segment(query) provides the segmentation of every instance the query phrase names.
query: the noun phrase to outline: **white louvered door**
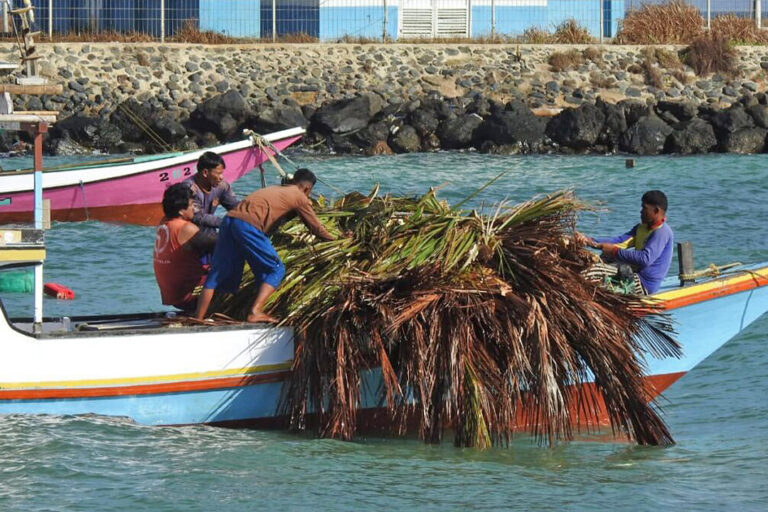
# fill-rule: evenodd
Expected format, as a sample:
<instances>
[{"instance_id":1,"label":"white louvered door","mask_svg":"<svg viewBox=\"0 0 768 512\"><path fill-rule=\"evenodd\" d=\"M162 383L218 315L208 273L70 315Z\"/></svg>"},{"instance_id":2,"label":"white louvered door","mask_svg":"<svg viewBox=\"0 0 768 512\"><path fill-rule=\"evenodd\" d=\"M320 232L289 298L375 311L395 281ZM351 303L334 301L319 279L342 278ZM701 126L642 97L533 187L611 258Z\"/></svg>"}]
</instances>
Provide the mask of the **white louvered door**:
<instances>
[{"instance_id":1,"label":"white louvered door","mask_svg":"<svg viewBox=\"0 0 768 512\"><path fill-rule=\"evenodd\" d=\"M398 37L403 38L450 38L471 37L470 22L471 11L470 6L470 0L399 0L399 14L398 18L399 26Z\"/></svg>"}]
</instances>

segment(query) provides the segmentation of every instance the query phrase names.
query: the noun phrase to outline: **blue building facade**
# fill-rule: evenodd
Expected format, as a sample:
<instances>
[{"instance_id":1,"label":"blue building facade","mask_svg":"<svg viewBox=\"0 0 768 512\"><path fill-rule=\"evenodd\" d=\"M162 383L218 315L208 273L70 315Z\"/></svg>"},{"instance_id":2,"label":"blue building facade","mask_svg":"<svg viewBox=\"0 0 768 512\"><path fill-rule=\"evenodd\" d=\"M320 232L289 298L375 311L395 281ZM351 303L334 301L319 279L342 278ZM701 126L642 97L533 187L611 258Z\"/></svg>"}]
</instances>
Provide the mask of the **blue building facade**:
<instances>
[{"instance_id":1,"label":"blue building facade","mask_svg":"<svg viewBox=\"0 0 768 512\"><path fill-rule=\"evenodd\" d=\"M395 41L411 21L410 13L418 12L420 26L415 29L419 37L439 37L443 10L464 11L458 24L466 22L464 37L481 37L491 35L493 17L496 35L516 36L533 27L552 32L565 20L574 19L596 37L602 33L605 37L614 37L625 11L625 0L165 0L165 35L170 37L186 23L193 23L201 30L211 30L234 37L271 38L274 24L277 36L302 33L328 42L346 37L379 39L385 34ZM58 33L97 31L142 32L158 38L161 34L160 19L161 0L54 0L52 12L48 13L48 0L34 0L39 28L47 32L49 14L53 16L53 32ZM417 31L429 17L432 12L431 34L427 28L423 34Z\"/></svg>"}]
</instances>

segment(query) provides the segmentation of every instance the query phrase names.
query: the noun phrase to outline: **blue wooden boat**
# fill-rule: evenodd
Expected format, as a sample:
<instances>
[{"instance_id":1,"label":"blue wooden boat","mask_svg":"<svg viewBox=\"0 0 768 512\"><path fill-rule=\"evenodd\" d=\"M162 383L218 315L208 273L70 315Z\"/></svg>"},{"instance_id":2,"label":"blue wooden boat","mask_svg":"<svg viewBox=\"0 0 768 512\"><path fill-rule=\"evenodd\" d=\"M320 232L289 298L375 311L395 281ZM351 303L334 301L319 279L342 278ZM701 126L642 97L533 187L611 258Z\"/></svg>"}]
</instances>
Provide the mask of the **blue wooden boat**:
<instances>
[{"instance_id":1,"label":"blue wooden boat","mask_svg":"<svg viewBox=\"0 0 768 512\"><path fill-rule=\"evenodd\" d=\"M294 351L291 328L270 328L245 324L219 327L173 325L162 313L46 319L42 324L42 332L33 333L33 320L9 320L3 307L0 317L0 414L45 414L66 415L93 414L128 417L139 423L150 425L208 424L234 426L272 426L278 423L277 409L283 382L289 377ZM684 356L679 359L648 359L646 379L649 399L657 396L768 310L768 263L734 268L724 275L682 287L676 277L670 277L655 297L674 318ZM381 405L374 397L368 397L365 406L372 411ZM369 376L375 380L377 372L372 371Z\"/></svg>"}]
</instances>

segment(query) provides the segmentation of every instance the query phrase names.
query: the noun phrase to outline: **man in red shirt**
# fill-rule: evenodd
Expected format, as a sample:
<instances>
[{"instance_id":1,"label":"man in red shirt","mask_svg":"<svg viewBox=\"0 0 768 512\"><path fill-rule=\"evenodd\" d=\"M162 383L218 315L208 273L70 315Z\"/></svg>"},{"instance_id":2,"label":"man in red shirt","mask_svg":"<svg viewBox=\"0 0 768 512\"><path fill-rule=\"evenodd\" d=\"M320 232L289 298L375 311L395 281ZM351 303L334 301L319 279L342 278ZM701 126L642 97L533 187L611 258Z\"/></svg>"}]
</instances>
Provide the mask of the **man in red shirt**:
<instances>
[{"instance_id":1,"label":"man in red shirt","mask_svg":"<svg viewBox=\"0 0 768 512\"><path fill-rule=\"evenodd\" d=\"M154 273L161 293L162 303L174 306L185 311L190 311L194 309L196 302L195 288L202 286L206 276L206 270L201 261L201 253L212 250L211 241L200 235L200 229L191 221L195 213L192 196L192 192L187 184L181 183L170 186L165 192L162 203L165 217L157 228L154 251Z\"/></svg>"}]
</instances>

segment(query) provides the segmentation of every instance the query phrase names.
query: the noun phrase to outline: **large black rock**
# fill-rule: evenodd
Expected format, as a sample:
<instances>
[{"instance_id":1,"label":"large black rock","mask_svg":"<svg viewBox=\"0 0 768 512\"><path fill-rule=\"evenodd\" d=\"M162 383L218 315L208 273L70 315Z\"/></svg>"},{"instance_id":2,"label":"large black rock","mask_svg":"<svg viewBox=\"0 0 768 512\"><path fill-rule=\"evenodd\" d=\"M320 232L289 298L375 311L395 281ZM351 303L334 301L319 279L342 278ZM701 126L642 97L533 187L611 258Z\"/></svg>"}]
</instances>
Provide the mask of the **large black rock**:
<instances>
[{"instance_id":1,"label":"large black rock","mask_svg":"<svg viewBox=\"0 0 768 512\"><path fill-rule=\"evenodd\" d=\"M211 98L198 105L190 117L190 123L193 128L200 133L211 132L217 135L220 140L229 140L240 136L240 130L251 114L250 110L243 96L238 91L230 90L225 93Z\"/></svg>"},{"instance_id":2,"label":"large black rock","mask_svg":"<svg viewBox=\"0 0 768 512\"><path fill-rule=\"evenodd\" d=\"M484 141L489 140L498 145L519 145L527 150L535 150L540 146L544 139L547 124L545 120L534 115L528 107L521 102L515 101L507 105L507 109L502 111L495 111L485 120L479 133L479 137Z\"/></svg>"},{"instance_id":3,"label":"large black rock","mask_svg":"<svg viewBox=\"0 0 768 512\"><path fill-rule=\"evenodd\" d=\"M596 143L603 129L606 114L599 108L591 103L586 103L576 108L569 108L562 111L558 115L551 119L546 128L546 134L554 141L564 146L579 149L590 148Z\"/></svg>"},{"instance_id":4,"label":"large black rock","mask_svg":"<svg viewBox=\"0 0 768 512\"><path fill-rule=\"evenodd\" d=\"M403 125L396 133L389 138L389 146L395 151L399 153L405 153L416 152L421 149L421 142L418 134L415 128L409 125Z\"/></svg>"},{"instance_id":5,"label":"large black rock","mask_svg":"<svg viewBox=\"0 0 768 512\"><path fill-rule=\"evenodd\" d=\"M371 111L370 101L367 96L360 96L349 99L345 99L332 102L323 106L316 111L311 121L312 128L323 133L341 134L361 129L367 126L371 117L370 109Z\"/></svg>"},{"instance_id":6,"label":"large black rock","mask_svg":"<svg viewBox=\"0 0 768 512\"><path fill-rule=\"evenodd\" d=\"M768 128L768 107L762 104L758 104L749 107L746 109L748 114L751 116L754 122L758 127L763 128Z\"/></svg>"},{"instance_id":7,"label":"large black rock","mask_svg":"<svg viewBox=\"0 0 768 512\"><path fill-rule=\"evenodd\" d=\"M602 131L598 139L597 143L606 146L609 150L614 150L618 148L621 135L627 130L627 124L624 109L615 104L605 102L599 97L595 105L603 110L604 118L604 122Z\"/></svg>"},{"instance_id":8,"label":"large black rock","mask_svg":"<svg viewBox=\"0 0 768 512\"><path fill-rule=\"evenodd\" d=\"M767 130L763 128L751 127L753 128L745 128L732 132L726 133L720 140L720 149L725 152L746 154L759 153L765 151Z\"/></svg>"},{"instance_id":9,"label":"large black rock","mask_svg":"<svg viewBox=\"0 0 768 512\"><path fill-rule=\"evenodd\" d=\"M437 130L440 121L437 113L434 109L428 108L418 108L410 114L410 118L409 123L421 137L424 137L431 133L433 133Z\"/></svg>"},{"instance_id":10,"label":"large black rock","mask_svg":"<svg viewBox=\"0 0 768 512\"><path fill-rule=\"evenodd\" d=\"M303 113L301 108L293 106L283 105L263 109L247 122L248 126L256 132L262 134L298 127L306 128L309 124Z\"/></svg>"},{"instance_id":11,"label":"large black rock","mask_svg":"<svg viewBox=\"0 0 768 512\"><path fill-rule=\"evenodd\" d=\"M661 100L656 105L656 111L660 114L667 112L671 114L680 121L685 121L693 119L697 115L698 109L697 105L695 103L688 101L677 101Z\"/></svg>"},{"instance_id":12,"label":"large black rock","mask_svg":"<svg viewBox=\"0 0 768 512\"><path fill-rule=\"evenodd\" d=\"M378 143L386 142L389 135L389 129L386 123L382 121L374 122L362 129L349 136L349 140L357 145L363 150L367 152L371 151Z\"/></svg>"},{"instance_id":13,"label":"large black rock","mask_svg":"<svg viewBox=\"0 0 768 512\"><path fill-rule=\"evenodd\" d=\"M641 155L658 155L663 151L667 137L672 133L673 129L663 121L655 116L647 116L641 118L634 124L628 128L626 132L622 135L620 142L620 147L624 151Z\"/></svg>"},{"instance_id":14,"label":"large black rock","mask_svg":"<svg viewBox=\"0 0 768 512\"><path fill-rule=\"evenodd\" d=\"M715 111L711 116L709 120L715 130L716 135L720 138L724 137L727 133L733 133L747 128L751 128L755 126L752 118L741 105L734 105L728 109Z\"/></svg>"},{"instance_id":15,"label":"large black rock","mask_svg":"<svg viewBox=\"0 0 768 512\"><path fill-rule=\"evenodd\" d=\"M642 118L651 115L651 108L646 104L636 100L627 99L619 101L617 104L624 112L625 119L628 126L633 125Z\"/></svg>"},{"instance_id":16,"label":"large black rock","mask_svg":"<svg viewBox=\"0 0 768 512\"><path fill-rule=\"evenodd\" d=\"M474 114L465 114L452 119L446 120L440 123L437 134L444 149L461 149L469 147L475 142L478 129L483 122L482 118Z\"/></svg>"},{"instance_id":17,"label":"large black rock","mask_svg":"<svg viewBox=\"0 0 768 512\"><path fill-rule=\"evenodd\" d=\"M51 142L48 147L54 147L53 141L57 139L67 139L85 148L96 149L107 152L117 152L120 145L123 141L123 136L119 128L111 123L108 119L87 117L78 114L67 118L57 123L52 129L49 138ZM67 147L76 147L72 143Z\"/></svg>"},{"instance_id":18,"label":"large black rock","mask_svg":"<svg viewBox=\"0 0 768 512\"><path fill-rule=\"evenodd\" d=\"M707 122L702 119L695 118L690 121L683 123L676 128L668 138L665 151L670 153L691 154L707 153L717 145L717 140L712 126Z\"/></svg>"}]
</instances>

